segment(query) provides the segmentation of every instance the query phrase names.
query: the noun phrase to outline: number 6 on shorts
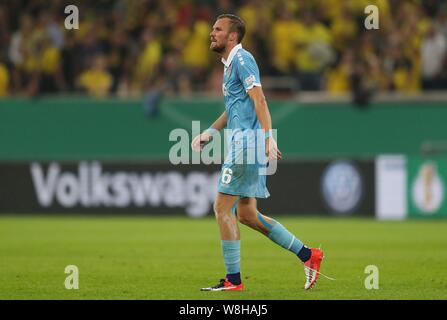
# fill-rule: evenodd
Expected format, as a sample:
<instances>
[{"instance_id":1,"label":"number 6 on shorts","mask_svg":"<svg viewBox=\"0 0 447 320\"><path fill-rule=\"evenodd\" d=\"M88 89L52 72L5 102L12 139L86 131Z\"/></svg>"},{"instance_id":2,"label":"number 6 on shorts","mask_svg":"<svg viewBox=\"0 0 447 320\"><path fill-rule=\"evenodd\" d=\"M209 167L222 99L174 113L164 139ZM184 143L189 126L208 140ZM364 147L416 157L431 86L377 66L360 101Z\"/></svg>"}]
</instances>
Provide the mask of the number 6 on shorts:
<instances>
[{"instance_id":1,"label":"number 6 on shorts","mask_svg":"<svg viewBox=\"0 0 447 320\"><path fill-rule=\"evenodd\" d=\"M232 178L232 173L233 173L231 169L229 168L224 168L223 171L222 175L221 180L223 184L229 184Z\"/></svg>"}]
</instances>

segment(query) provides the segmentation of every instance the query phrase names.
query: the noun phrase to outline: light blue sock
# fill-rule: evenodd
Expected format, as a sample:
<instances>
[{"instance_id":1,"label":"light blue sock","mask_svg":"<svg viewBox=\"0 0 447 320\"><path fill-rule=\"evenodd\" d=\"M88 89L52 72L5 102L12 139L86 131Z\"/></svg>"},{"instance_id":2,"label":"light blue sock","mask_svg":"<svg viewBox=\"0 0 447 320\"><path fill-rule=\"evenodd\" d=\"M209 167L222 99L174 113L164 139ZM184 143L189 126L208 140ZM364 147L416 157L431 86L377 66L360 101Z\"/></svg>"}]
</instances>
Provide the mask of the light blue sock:
<instances>
[{"instance_id":1,"label":"light blue sock","mask_svg":"<svg viewBox=\"0 0 447 320\"><path fill-rule=\"evenodd\" d=\"M221 240L222 250L227 274L232 274L239 273L240 271L240 240Z\"/></svg>"},{"instance_id":2,"label":"light blue sock","mask_svg":"<svg viewBox=\"0 0 447 320\"><path fill-rule=\"evenodd\" d=\"M275 220L271 218L268 219L271 220L271 223L267 222L267 220L263 218L262 214L257 213L259 221L270 231L267 236L274 242L284 248L296 254L297 255L303 247L303 243L298 239L291 233L281 224Z\"/></svg>"}]
</instances>

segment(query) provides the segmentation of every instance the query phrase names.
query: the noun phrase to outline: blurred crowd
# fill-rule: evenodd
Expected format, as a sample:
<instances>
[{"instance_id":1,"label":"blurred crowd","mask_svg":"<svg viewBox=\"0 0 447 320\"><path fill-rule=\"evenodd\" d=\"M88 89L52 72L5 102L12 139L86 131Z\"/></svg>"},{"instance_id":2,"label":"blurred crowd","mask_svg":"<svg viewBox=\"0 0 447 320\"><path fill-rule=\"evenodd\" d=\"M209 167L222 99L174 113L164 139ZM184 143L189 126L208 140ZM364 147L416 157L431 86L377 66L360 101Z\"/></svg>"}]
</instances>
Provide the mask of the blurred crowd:
<instances>
[{"instance_id":1,"label":"blurred crowd","mask_svg":"<svg viewBox=\"0 0 447 320\"><path fill-rule=\"evenodd\" d=\"M219 93L221 89L222 65L219 58L209 50L209 34L216 17L223 13L236 13L246 22L247 32L242 45L252 52L259 64L262 78L287 76L297 82L296 90L327 91L334 94L355 90L415 92L447 88L447 1L437 0L241 0L97 0L93 1L71 0L1 0L0 5L0 96L34 96L43 94L84 93L97 97L112 95L123 97L139 96L155 89L174 94L187 95L198 90ZM365 30L365 7L372 4L379 8L379 30ZM67 30L63 24L68 14L64 13L65 6L72 4L79 8L79 29Z\"/></svg>"}]
</instances>

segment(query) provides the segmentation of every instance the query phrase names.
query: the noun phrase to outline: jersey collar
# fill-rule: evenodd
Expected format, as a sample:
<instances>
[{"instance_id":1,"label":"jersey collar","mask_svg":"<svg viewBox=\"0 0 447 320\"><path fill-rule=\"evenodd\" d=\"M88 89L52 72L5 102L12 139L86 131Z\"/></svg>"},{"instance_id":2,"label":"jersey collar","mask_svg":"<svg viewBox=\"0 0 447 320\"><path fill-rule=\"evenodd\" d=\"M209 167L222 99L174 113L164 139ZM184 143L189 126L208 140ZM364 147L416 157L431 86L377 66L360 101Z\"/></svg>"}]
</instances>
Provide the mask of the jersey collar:
<instances>
[{"instance_id":1,"label":"jersey collar","mask_svg":"<svg viewBox=\"0 0 447 320\"><path fill-rule=\"evenodd\" d=\"M229 67L231 63L233 58L237 52L238 50L242 48L242 44L240 43L239 43L231 50L227 60L226 61L223 57L221 60L224 65L228 68Z\"/></svg>"}]
</instances>

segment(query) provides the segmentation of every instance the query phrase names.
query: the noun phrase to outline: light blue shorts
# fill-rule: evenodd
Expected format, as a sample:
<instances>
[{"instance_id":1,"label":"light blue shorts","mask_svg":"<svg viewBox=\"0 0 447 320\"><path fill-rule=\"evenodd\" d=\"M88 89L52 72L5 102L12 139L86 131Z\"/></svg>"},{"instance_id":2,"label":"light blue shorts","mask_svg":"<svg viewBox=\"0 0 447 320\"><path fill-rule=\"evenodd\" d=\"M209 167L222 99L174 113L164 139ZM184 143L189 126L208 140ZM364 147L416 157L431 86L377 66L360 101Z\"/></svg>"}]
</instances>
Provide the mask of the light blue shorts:
<instances>
[{"instance_id":1,"label":"light blue shorts","mask_svg":"<svg viewBox=\"0 0 447 320\"><path fill-rule=\"evenodd\" d=\"M222 167L220 177L218 184L218 191L225 194L236 195L243 197L268 198L270 195L267 189L265 172L266 162L265 152L261 149L260 154L255 154L254 149L240 148L229 152Z\"/></svg>"}]
</instances>

